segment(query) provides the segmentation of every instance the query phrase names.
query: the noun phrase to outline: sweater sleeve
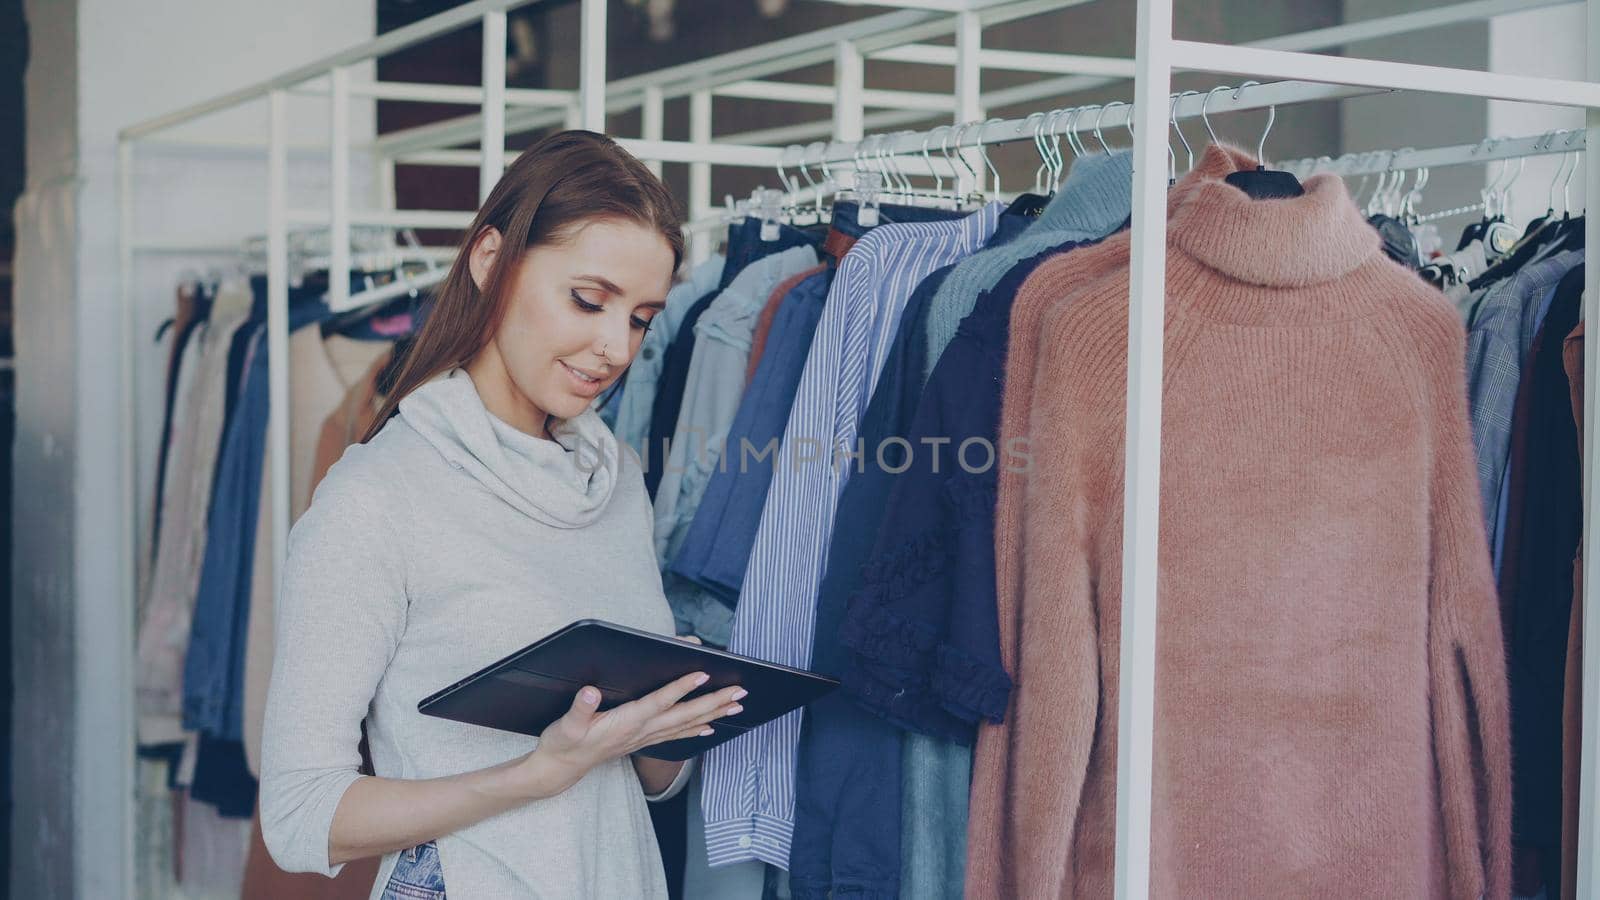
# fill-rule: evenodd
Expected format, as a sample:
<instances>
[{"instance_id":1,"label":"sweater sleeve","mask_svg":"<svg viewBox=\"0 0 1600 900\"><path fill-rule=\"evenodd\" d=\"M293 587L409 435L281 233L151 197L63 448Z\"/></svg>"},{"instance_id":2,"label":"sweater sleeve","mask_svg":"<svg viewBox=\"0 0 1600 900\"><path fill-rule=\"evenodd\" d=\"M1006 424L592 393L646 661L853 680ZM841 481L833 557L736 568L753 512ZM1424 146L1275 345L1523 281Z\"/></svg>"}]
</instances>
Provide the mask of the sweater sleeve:
<instances>
[{"instance_id":1,"label":"sweater sleeve","mask_svg":"<svg viewBox=\"0 0 1600 900\"><path fill-rule=\"evenodd\" d=\"M1430 487L1432 576L1429 593L1429 652L1434 738L1452 896L1502 898L1509 896L1511 787L1507 674L1500 616L1488 554L1466 407L1463 342L1458 320L1452 318L1426 351L1433 356L1435 457Z\"/></svg>"},{"instance_id":2,"label":"sweater sleeve","mask_svg":"<svg viewBox=\"0 0 1600 900\"><path fill-rule=\"evenodd\" d=\"M382 508L382 489L360 481L348 455L343 466L335 466L317 491L314 503L291 531L276 619L276 650L265 713L260 804L263 839L275 862L287 872L316 872L333 878L343 867L329 862L330 833L335 811L346 789L359 778L361 723L404 630L407 605L404 552L391 519Z\"/></svg>"},{"instance_id":3,"label":"sweater sleeve","mask_svg":"<svg viewBox=\"0 0 1600 900\"><path fill-rule=\"evenodd\" d=\"M645 794L646 801L650 803L658 803L671 800L681 792L691 779L698 766L698 758L686 761L680 768L678 773L670 784L657 794Z\"/></svg>"}]
</instances>

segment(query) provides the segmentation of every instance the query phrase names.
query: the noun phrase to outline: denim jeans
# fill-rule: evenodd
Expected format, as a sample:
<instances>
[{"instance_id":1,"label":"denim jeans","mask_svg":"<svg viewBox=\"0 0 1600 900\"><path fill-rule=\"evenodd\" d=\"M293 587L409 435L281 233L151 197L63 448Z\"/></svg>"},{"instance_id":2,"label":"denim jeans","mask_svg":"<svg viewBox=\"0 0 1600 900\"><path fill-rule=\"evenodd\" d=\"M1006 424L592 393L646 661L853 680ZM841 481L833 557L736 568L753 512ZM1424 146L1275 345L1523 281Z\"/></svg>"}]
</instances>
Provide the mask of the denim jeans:
<instances>
[{"instance_id":1,"label":"denim jeans","mask_svg":"<svg viewBox=\"0 0 1600 900\"><path fill-rule=\"evenodd\" d=\"M381 900L446 900L445 885L436 844L431 841L402 851L381 896Z\"/></svg>"}]
</instances>

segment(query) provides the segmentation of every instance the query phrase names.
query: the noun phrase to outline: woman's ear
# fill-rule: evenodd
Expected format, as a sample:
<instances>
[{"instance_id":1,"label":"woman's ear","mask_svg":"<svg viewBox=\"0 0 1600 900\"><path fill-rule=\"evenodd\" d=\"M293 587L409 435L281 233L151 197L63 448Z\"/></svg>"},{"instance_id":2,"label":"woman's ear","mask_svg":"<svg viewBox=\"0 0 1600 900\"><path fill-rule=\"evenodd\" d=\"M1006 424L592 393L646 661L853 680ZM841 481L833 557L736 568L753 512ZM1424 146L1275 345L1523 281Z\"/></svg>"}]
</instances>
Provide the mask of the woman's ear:
<instances>
[{"instance_id":1,"label":"woman's ear","mask_svg":"<svg viewBox=\"0 0 1600 900\"><path fill-rule=\"evenodd\" d=\"M471 276L478 290L482 292L492 269L502 242L502 234L491 225L482 232L471 249L469 257L469 268Z\"/></svg>"}]
</instances>

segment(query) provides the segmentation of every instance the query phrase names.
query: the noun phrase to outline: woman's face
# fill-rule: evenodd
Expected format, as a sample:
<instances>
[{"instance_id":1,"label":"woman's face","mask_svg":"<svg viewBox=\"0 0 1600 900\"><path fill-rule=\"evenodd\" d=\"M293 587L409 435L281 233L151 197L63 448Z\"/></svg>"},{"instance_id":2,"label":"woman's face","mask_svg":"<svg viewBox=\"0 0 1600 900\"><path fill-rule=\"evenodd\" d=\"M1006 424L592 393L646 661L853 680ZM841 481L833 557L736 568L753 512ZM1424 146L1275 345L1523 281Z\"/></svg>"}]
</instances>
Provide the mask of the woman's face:
<instances>
[{"instance_id":1,"label":"woman's face","mask_svg":"<svg viewBox=\"0 0 1600 900\"><path fill-rule=\"evenodd\" d=\"M488 409L515 427L544 438L545 415L567 420L581 414L599 394L615 383L636 355L649 323L664 307L673 272L673 253L665 238L655 229L626 220L604 219L582 225L566 242L526 250L511 278L503 318L490 343L466 366ZM500 233L491 230L473 248L470 268L480 290L501 246Z\"/></svg>"}]
</instances>

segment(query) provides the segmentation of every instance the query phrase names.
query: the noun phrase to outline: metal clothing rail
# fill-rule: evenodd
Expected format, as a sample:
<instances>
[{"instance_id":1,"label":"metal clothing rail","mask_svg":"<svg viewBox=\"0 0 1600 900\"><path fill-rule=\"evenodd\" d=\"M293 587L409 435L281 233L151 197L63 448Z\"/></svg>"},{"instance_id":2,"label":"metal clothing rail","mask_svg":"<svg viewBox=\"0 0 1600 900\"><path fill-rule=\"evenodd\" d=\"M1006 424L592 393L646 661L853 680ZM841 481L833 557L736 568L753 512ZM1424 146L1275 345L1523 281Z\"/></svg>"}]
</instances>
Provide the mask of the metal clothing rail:
<instances>
[{"instance_id":1,"label":"metal clothing rail","mask_svg":"<svg viewBox=\"0 0 1600 900\"><path fill-rule=\"evenodd\" d=\"M1481 142L1421 150L1411 148L1348 154L1338 158L1322 158L1278 161L1274 166L1301 174L1330 173L1345 176L1368 175L1401 170L1441 168L1456 165L1479 164L1500 160L1585 151L1586 147L1586 131L1576 129L1555 131L1517 138L1492 138Z\"/></svg>"},{"instance_id":2,"label":"metal clothing rail","mask_svg":"<svg viewBox=\"0 0 1600 900\"><path fill-rule=\"evenodd\" d=\"M1135 171L1131 265L1117 806L1116 889L1118 898L1148 897L1158 538L1167 165L1169 123L1200 114L1402 89L1584 107L1591 139L1600 133L1600 0L1586 0L1590 82L1559 81L1309 54L1305 51L1561 3L1570 0L1481 0L1271 39L1242 47L1174 40L1171 0L1138 0L1135 61L984 50L983 27L1073 5L1087 0L886 0L873 4L908 8L608 83L605 74L606 1L581 0L579 86L576 92L520 92L505 85L506 11L538 0L474 1L240 90L125 129L119 135L118 172L125 429L132 436L137 394L131 273L134 265L134 147L192 119L265 98L268 112L268 349L272 406L288 407L288 228L296 222L330 226L332 269L348 267L350 228L360 224L405 226L461 224L469 213L350 208L349 97L455 99L481 105L480 113L380 137L372 143L380 183L391 196L395 160L476 161L482 197L504 171L506 134L558 125L604 131L606 114L640 107L643 134L623 144L645 159L690 162L690 217L701 219L710 211L710 165L846 165L869 153L915 154L944 145L967 156L975 146L1086 130L1130 127ZM833 120L713 140L711 97L756 93L750 81L829 61L834 65ZM465 90L389 83L352 84L350 67L475 23L483 25L483 85ZM324 86L331 101L331 202L326 212L288 209L286 104L290 95ZM930 118L933 100L868 92L863 79L868 58L951 65L955 76L948 112L958 125L868 141L864 134ZM1600 896L1596 811L1600 804L1600 659L1600 649L1585 656L1579 896ZM1134 103L1047 114L1016 120L984 121L986 108L1030 102L1098 85L1132 72ZM289 517L288 416L273 416L269 433L274 583L285 549ZM132 440L123 448L122 499L133 536L121 561L128 657L117 662L131 691L135 548L140 532ZM1585 547L1600 508L1593 489L1600 341L1586 342L1584 454ZM1180 68L1280 81L1220 94L1171 97L1171 74ZM984 67L1077 74L983 94L978 83ZM1599 224L1589 225L1585 317L1600 318ZM690 97L690 141L662 141L663 102ZM1600 587L1600 552L1584 553L1585 595ZM821 91L792 85L776 99L813 104L825 98ZM772 146L804 139L831 134L837 141L789 151ZM1600 615L1585 618L1585 645L1600 648ZM1587 190L1600 191L1600 160L1588 155ZM133 791L128 790L122 838L131 847ZM865 105L890 100L907 108L866 115ZM334 278L332 303L347 302L347 279ZM1444 149L1386 162L1408 167ZM954 48L923 43L953 34ZM1491 145L1478 160L1510 149Z\"/></svg>"}]
</instances>

